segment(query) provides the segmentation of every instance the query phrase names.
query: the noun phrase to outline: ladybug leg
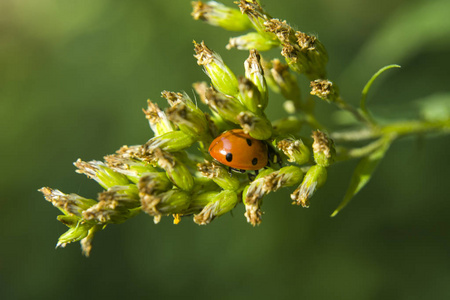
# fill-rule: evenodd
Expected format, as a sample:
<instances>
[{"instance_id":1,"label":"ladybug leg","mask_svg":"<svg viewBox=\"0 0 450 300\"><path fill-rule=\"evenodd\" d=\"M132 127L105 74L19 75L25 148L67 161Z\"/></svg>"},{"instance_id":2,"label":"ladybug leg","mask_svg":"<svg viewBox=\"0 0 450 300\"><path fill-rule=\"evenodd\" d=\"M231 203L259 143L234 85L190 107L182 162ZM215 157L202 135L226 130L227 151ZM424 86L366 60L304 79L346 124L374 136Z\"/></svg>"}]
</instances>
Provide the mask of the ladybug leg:
<instances>
[{"instance_id":1,"label":"ladybug leg","mask_svg":"<svg viewBox=\"0 0 450 300\"><path fill-rule=\"evenodd\" d=\"M239 173L245 173L246 171L247 170L232 168L233 167L229 167L228 171L231 177L232 175L232 171Z\"/></svg>"},{"instance_id":2,"label":"ladybug leg","mask_svg":"<svg viewBox=\"0 0 450 300\"><path fill-rule=\"evenodd\" d=\"M254 181L256 177L256 175L249 172L247 174L250 181Z\"/></svg>"}]
</instances>

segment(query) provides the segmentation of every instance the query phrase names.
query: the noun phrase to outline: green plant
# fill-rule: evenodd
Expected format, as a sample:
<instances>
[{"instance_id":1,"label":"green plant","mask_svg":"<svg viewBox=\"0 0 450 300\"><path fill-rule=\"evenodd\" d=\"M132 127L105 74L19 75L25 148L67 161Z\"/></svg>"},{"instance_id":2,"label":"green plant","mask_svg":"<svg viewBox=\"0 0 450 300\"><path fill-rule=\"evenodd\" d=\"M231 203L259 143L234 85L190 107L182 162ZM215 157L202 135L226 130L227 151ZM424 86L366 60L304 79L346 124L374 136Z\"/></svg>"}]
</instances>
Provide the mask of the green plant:
<instances>
[{"instance_id":1,"label":"green plant","mask_svg":"<svg viewBox=\"0 0 450 300\"><path fill-rule=\"evenodd\" d=\"M440 115L432 114L416 120L389 122L382 122L372 115L366 104L368 93L375 79L385 71L400 66L390 65L382 68L364 85L359 107L354 107L342 97L336 84L327 77L326 67L328 56L324 46L316 37L293 29L287 22L272 17L255 1L240 0L239 9L229 8L216 2L193 2L193 17L230 30L254 29L249 33L230 39L227 49L249 50L249 58L244 62L245 76L237 77L227 66L218 54L207 47L204 42L194 44L196 59L210 77L211 85L204 82L193 83L194 88L202 101L211 111L205 114L186 94L163 91L162 96L168 101L169 107L163 111L154 103L148 100L148 107L143 111L155 136L143 145L124 146L114 154L105 157L104 161L76 162L77 171L97 181L105 190L95 200L45 187L40 190L48 200L62 212L58 219L70 229L59 238L57 247L80 240L85 255L89 255L94 234L108 225L121 223L143 211L153 217L156 224L164 216L173 215L175 225L184 216L193 216L194 222L203 225L230 211L240 202L244 202L246 220L254 226L261 223L261 204L264 196L285 187L296 187L290 196L293 203L307 208L314 193L326 183L327 170L338 162L355 159L359 161L342 202L332 215L336 215L366 184L393 141L405 136L432 133L448 133L450 128L449 114ZM212 160L207 150L213 138L222 132L234 128L241 128L254 138L267 141L282 158L282 166L274 164L263 170L252 180L245 174L230 174L226 168ZM315 102L323 100L354 116L352 129L330 128L322 124L314 109ZM268 119L265 112L269 98L269 89L280 95L287 114L285 118L273 121ZM260 52L280 47L283 60L263 58ZM297 82L297 74L300 80L309 80L311 89L308 96L304 96Z\"/></svg>"}]
</instances>

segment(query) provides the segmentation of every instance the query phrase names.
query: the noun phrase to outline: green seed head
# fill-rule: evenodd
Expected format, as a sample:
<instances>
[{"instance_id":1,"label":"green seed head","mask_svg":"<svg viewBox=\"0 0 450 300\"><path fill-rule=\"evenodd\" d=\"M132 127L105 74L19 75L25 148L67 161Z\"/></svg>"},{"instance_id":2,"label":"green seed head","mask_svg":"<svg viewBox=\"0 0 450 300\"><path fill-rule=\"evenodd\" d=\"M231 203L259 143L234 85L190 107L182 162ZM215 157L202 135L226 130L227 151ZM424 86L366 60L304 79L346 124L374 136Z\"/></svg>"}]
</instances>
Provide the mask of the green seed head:
<instances>
[{"instance_id":1,"label":"green seed head","mask_svg":"<svg viewBox=\"0 0 450 300\"><path fill-rule=\"evenodd\" d=\"M195 138L198 138L206 134L208 128L207 123L205 116L201 111L199 114L198 110L193 110L189 108L189 106L182 102L178 102L166 110L169 119L180 128L181 131Z\"/></svg>"},{"instance_id":2,"label":"green seed head","mask_svg":"<svg viewBox=\"0 0 450 300\"><path fill-rule=\"evenodd\" d=\"M188 191L192 189L194 185L194 181L192 176L189 170L185 164L179 159L175 156L168 152L162 150L157 147L152 153L153 160L157 163L157 165L165 170L168 178L174 184L179 188L183 190Z\"/></svg>"},{"instance_id":3,"label":"green seed head","mask_svg":"<svg viewBox=\"0 0 450 300\"><path fill-rule=\"evenodd\" d=\"M156 136L149 140L146 144L142 145L141 150L140 156L144 158L155 149L158 148L162 150L170 152L174 152L182 150L189 147L197 141L195 137L184 132L180 130L176 130L178 131L173 131L162 134L163 135Z\"/></svg>"},{"instance_id":4,"label":"green seed head","mask_svg":"<svg viewBox=\"0 0 450 300\"><path fill-rule=\"evenodd\" d=\"M306 72L306 76L311 80L323 78L326 78L326 65L328 61L328 55L324 46L315 36L311 36L299 31L298 30L295 34L297 41L297 45L299 46L302 53L306 53L308 64Z\"/></svg>"},{"instance_id":5,"label":"green seed head","mask_svg":"<svg viewBox=\"0 0 450 300\"><path fill-rule=\"evenodd\" d=\"M314 158L315 162L319 165L326 167L330 166L334 162L336 155L336 153L333 140L331 139L324 133L319 130L314 131L312 136L314 140L312 147L313 148Z\"/></svg>"},{"instance_id":6,"label":"green seed head","mask_svg":"<svg viewBox=\"0 0 450 300\"><path fill-rule=\"evenodd\" d=\"M240 11L236 9L228 7L222 4L215 1L210 1L206 3L199 1L194 1L191 3L193 7L193 11L191 14L195 20L201 20L206 22L211 25L215 26L219 26L227 30L232 31L241 31L249 29L252 25L248 18L244 15L242 15Z\"/></svg>"},{"instance_id":7,"label":"green seed head","mask_svg":"<svg viewBox=\"0 0 450 300\"><path fill-rule=\"evenodd\" d=\"M130 183L128 179L125 175L115 172L104 163L99 161L84 162L79 159L73 164L78 168L76 171L77 173L84 174L90 178L96 181L105 189L118 185L127 185Z\"/></svg>"},{"instance_id":8,"label":"green seed head","mask_svg":"<svg viewBox=\"0 0 450 300\"><path fill-rule=\"evenodd\" d=\"M98 198L99 202L103 201L105 202L109 202L113 203L113 206L127 209L131 209L135 208L139 206L139 197L138 193L139 193L138 187L134 184L131 184L126 186L116 186L112 187L105 191L99 194Z\"/></svg>"},{"instance_id":9,"label":"green seed head","mask_svg":"<svg viewBox=\"0 0 450 300\"><path fill-rule=\"evenodd\" d=\"M325 183L327 176L327 171L325 167L318 165L313 165L307 172L301 184L291 195L291 199L293 200L293 204L301 205L304 207L309 207L309 201L317 189L321 187Z\"/></svg>"},{"instance_id":10,"label":"green seed head","mask_svg":"<svg viewBox=\"0 0 450 300\"><path fill-rule=\"evenodd\" d=\"M89 229L88 234L87 236L80 241L82 249L82 253L88 258L92 249L92 243L94 236L96 232L101 230L105 227L101 225L95 225Z\"/></svg>"},{"instance_id":11,"label":"green seed head","mask_svg":"<svg viewBox=\"0 0 450 300\"><path fill-rule=\"evenodd\" d=\"M192 196L189 207L186 212L186 214L197 214L201 212L220 192L221 191L207 191L203 192L195 193Z\"/></svg>"},{"instance_id":12,"label":"green seed head","mask_svg":"<svg viewBox=\"0 0 450 300\"><path fill-rule=\"evenodd\" d=\"M258 2L259 1L247 0L240 0L238 3L240 9L243 14L247 15L256 31L261 35L265 37L265 39L270 40L276 41L277 39L275 35L271 32L267 32L265 26L265 22L270 19L270 16L266 13Z\"/></svg>"},{"instance_id":13,"label":"green seed head","mask_svg":"<svg viewBox=\"0 0 450 300\"><path fill-rule=\"evenodd\" d=\"M252 32L236 37L230 38L229 43L225 46L229 50L235 48L239 50L248 50L255 49L259 51L267 51L278 46L279 46L279 41L271 38L268 39L267 34L263 35L257 32Z\"/></svg>"},{"instance_id":14,"label":"green seed head","mask_svg":"<svg viewBox=\"0 0 450 300\"><path fill-rule=\"evenodd\" d=\"M152 195L160 193L168 190L172 188L172 184L165 172L154 172L143 175L140 180L138 184L139 194L141 198L145 195Z\"/></svg>"},{"instance_id":15,"label":"green seed head","mask_svg":"<svg viewBox=\"0 0 450 300\"><path fill-rule=\"evenodd\" d=\"M82 212L98 202L91 199L87 199L76 194L65 194L59 190L53 189L46 187L44 187L38 190L44 195L46 200L50 202L64 213L70 216L74 215L80 217Z\"/></svg>"},{"instance_id":16,"label":"green seed head","mask_svg":"<svg viewBox=\"0 0 450 300\"><path fill-rule=\"evenodd\" d=\"M224 190L216 195L202 210L200 213L194 216L194 222L200 225L204 225L210 223L213 219L222 215L230 211L235 207L238 202L238 197L235 191L229 190Z\"/></svg>"},{"instance_id":17,"label":"green seed head","mask_svg":"<svg viewBox=\"0 0 450 300\"><path fill-rule=\"evenodd\" d=\"M301 139L295 140L290 138L286 138L281 140L276 143L277 148L283 152L288 158L288 162L294 162L299 165L309 162L311 153L309 149L303 142Z\"/></svg>"},{"instance_id":18,"label":"green seed head","mask_svg":"<svg viewBox=\"0 0 450 300\"><path fill-rule=\"evenodd\" d=\"M79 241L86 237L88 235L89 231L94 225L95 224L85 222L83 221L79 221L76 227L71 228L59 237L58 242L56 246L57 248L60 247L64 248L67 244L74 242Z\"/></svg>"},{"instance_id":19,"label":"green seed head","mask_svg":"<svg viewBox=\"0 0 450 300\"><path fill-rule=\"evenodd\" d=\"M227 96L220 93L211 88L207 88L205 92L205 101L212 111L218 114L222 118L235 124L239 124L237 117L238 114L246 110L246 107L239 102L236 98Z\"/></svg>"},{"instance_id":20,"label":"green seed head","mask_svg":"<svg viewBox=\"0 0 450 300\"><path fill-rule=\"evenodd\" d=\"M220 92L226 95L232 96L236 96L239 92L238 87L238 81L236 77L232 71L225 65L221 57L216 53L210 50L203 42L199 44L194 41L195 49L196 54L194 56L197 60L198 65L202 65L210 78L213 86Z\"/></svg>"},{"instance_id":21,"label":"green seed head","mask_svg":"<svg viewBox=\"0 0 450 300\"><path fill-rule=\"evenodd\" d=\"M258 175L255 179L244 192L244 204L249 205L254 204L261 201L264 196L271 192L277 191L279 188L291 186L300 183L303 177L303 173L299 167L293 166L288 166L276 171L270 168L265 170Z\"/></svg>"},{"instance_id":22,"label":"green seed head","mask_svg":"<svg viewBox=\"0 0 450 300\"><path fill-rule=\"evenodd\" d=\"M177 214L183 214L188 208L190 204L190 195L186 192L177 189L173 189L168 191L156 194L141 194L141 199L142 210L146 213L154 217L154 222L157 223L159 222L162 215Z\"/></svg>"},{"instance_id":23,"label":"green seed head","mask_svg":"<svg viewBox=\"0 0 450 300\"><path fill-rule=\"evenodd\" d=\"M261 63L261 59L259 54L256 50L252 49L250 52L249 58L244 62L245 72L245 77L252 81L253 83L258 89L260 93L260 97L254 99L257 107L263 111L266 107L268 103L268 91L266 82L264 76L264 72Z\"/></svg>"},{"instance_id":24,"label":"green seed head","mask_svg":"<svg viewBox=\"0 0 450 300\"><path fill-rule=\"evenodd\" d=\"M126 175L128 179L134 183L139 182L140 178L146 173L156 172L156 168L155 168L145 161L141 161L136 159L124 157L122 154L116 153L118 154L108 155L104 157L106 164L114 171L121 174Z\"/></svg>"},{"instance_id":25,"label":"green seed head","mask_svg":"<svg viewBox=\"0 0 450 300\"><path fill-rule=\"evenodd\" d=\"M213 162L205 161L204 163L200 163L197 165L198 169L202 176L211 179L224 190L238 190L240 183L239 179L235 176L230 175L230 173L223 167L217 163Z\"/></svg>"},{"instance_id":26,"label":"green seed head","mask_svg":"<svg viewBox=\"0 0 450 300\"><path fill-rule=\"evenodd\" d=\"M281 188L295 185L302 181L303 173L300 168L293 166L287 166L289 167L284 167L277 171L269 168L261 172L250 185L246 186L243 192L243 198L246 209L245 216L248 222L255 226L260 224L262 212L261 210L262 200L264 196Z\"/></svg>"},{"instance_id":27,"label":"green seed head","mask_svg":"<svg viewBox=\"0 0 450 300\"><path fill-rule=\"evenodd\" d=\"M237 115L237 118L241 127L242 127L244 131L254 138L260 140L264 140L269 139L272 135L272 125L270 121L263 115L256 115L249 111L243 111Z\"/></svg>"},{"instance_id":28,"label":"green seed head","mask_svg":"<svg viewBox=\"0 0 450 300\"><path fill-rule=\"evenodd\" d=\"M261 103L261 98L262 96L260 92L253 82L249 79L244 77L239 77L239 88L240 92L239 99L242 104L249 110L254 113L260 113L262 107L260 103Z\"/></svg>"},{"instance_id":29,"label":"green seed head","mask_svg":"<svg viewBox=\"0 0 450 300\"><path fill-rule=\"evenodd\" d=\"M157 104L147 100L148 104L147 109L143 109L146 119L148 119L150 127L156 136L158 136L171 131L175 130L175 126L171 123L163 111L160 110Z\"/></svg>"},{"instance_id":30,"label":"green seed head","mask_svg":"<svg viewBox=\"0 0 450 300\"><path fill-rule=\"evenodd\" d=\"M328 57L324 46L320 43L316 37L308 35L299 31L296 32L286 21L281 21L277 19L271 19L264 23L267 31L275 34L283 47L281 54L284 56L290 68L296 72L303 73L311 80L313 80L326 77L326 71L325 67L328 60Z\"/></svg>"}]
</instances>

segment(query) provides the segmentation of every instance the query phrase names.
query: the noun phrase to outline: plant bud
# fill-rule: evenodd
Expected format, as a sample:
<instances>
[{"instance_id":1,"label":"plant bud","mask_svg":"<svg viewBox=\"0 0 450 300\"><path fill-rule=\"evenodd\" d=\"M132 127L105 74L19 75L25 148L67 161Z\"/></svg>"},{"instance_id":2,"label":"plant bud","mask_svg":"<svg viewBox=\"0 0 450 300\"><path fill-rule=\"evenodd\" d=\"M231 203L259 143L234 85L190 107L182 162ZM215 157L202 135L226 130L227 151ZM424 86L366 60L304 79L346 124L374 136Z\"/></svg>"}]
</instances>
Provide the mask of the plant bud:
<instances>
[{"instance_id":1,"label":"plant bud","mask_svg":"<svg viewBox=\"0 0 450 300\"><path fill-rule=\"evenodd\" d=\"M325 183L327 176L327 171L325 167L318 165L313 165L307 172L300 186L291 194L291 198L294 202L292 204L302 205L304 207L309 207L309 201L317 189L321 187Z\"/></svg>"},{"instance_id":2,"label":"plant bud","mask_svg":"<svg viewBox=\"0 0 450 300\"><path fill-rule=\"evenodd\" d=\"M141 150L143 156L147 155L153 151L158 148L162 150L170 152L174 152L182 150L189 147L197 141L195 137L188 134L180 130L176 130L178 131L173 131L165 133L161 135L151 138L146 144L142 145Z\"/></svg>"},{"instance_id":3,"label":"plant bud","mask_svg":"<svg viewBox=\"0 0 450 300\"><path fill-rule=\"evenodd\" d=\"M290 139L283 139L277 142L276 147L284 153L288 158L288 162L295 162L296 164L301 165L310 161L310 155L311 153L309 149L303 142L301 139L296 140L288 138Z\"/></svg>"},{"instance_id":4,"label":"plant bud","mask_svg":"<svg viewBox=\"0 0 450 300\"><path fill-rule=\"evenodd\" d=\"M218 91L226 95L235 96L238 94L238 82L236 77L232 71L225 65L221 57L216 53L210 50L203 42L199 44L194 41L195 49L196 54L194 56L197 60L198 65L202 65L210 78L213 85Z\"/></svg>"},{"instance_id":5,"label":"plant bud","mask_svg":"<svg viewBox=\"0 0 450 300\"><path fill-rule=\"evenodd\" d=\"M189 170L183 162L168 152L163 151L158 148L152 153L154 161L156 161L158 165L166 171L167 176L173 184L183 190L188 191L192 189L194 185L194 181L192 176Z\"/></svg>"},{"instance_id":6,"label":"plant bud","mask_svg":"<svg viewBox=\"0 0 450 300\"><path fill-rule=\"evenodd\" d=\"M237 117L239 123L244 131L251 136L256 139L260 140L264 140L269 139L272 135L272 127L271 123L264 115L260 116L250 112L251 111L244 111L239 113Z\"/></svg>"},{"instance_id":7,"label":"plant bud","mask_svg":"<svg viewBox=\"0 0 450 300\"><path fill-rule=\"evenodd\" d=\"M191 3L193 7L193 11L191 14L195 20L201 20L206 22L211 25L215 26L219 26L227 30L232 31L241 31L249 29L252 25L248 18L239 11L239 10L228 7L220 3L215 1L211 1L204 3L201 1L193 1Z\"/></svg>"},{"instance_id":8,"label":"plant bud","mask_svg":"<svg viewBox=\"0 0 450 300\"><path fill-rule=\"evenodd\" d=\"M240 124L236 116L243 111L247 110L245 106L241 104L238 100L232 97L226 96L217 92L213 88L208 88L205 93L205 98L206 104L210 107L212 111L218 114L222 118L233 123Z\"/></svg>"},{"instance_id":9,"label":"plant bud","mask_svg":"<svg viewBox=\"0 0 450 300\"><path fill-rule=\"evenodd\" d=\"M168 132L174 131L175 129L174 125L171 123L164 112L160 110L157 104L147 100L148 104L148 108L143 110L146 118L149 122L149 124L155 136L158 136Z\"/></svg>"},{"instance_id":10,"label":"plant bud","mask_svg":"<svg viewBox=\"0 0 450 300\"><path fill-rule=\"evenodd\" d=\"M127 185L130 183L128 179L125 175L118 173L109 168L105 163L98 161L83 162L80 158L74 164L78 169L75 171L80 174L84 174L90 178L96 181L105 189L118 185Z\"/></svg>"},{"instance_id":11,"label":"plant bud","mask_svg":"<svg viewBox=\"0 0 450 300\"><path fill-rule=\"evenodd\" d=\"M162 215L179 214L183 214L188 209L190 202L190 197L188 193L181 190L175 189L174 189L154 195L141 195L142 210L146 213L150 215L155 217L154 222L158 223Z\"/></svg>"},{"instance_id":12,"label":"plant bud","mask_svg":"<svg viewBox=\"0 0 450 300\"><path fill-rule=\"evenodd\" d=\"M268 40L267 35L262 35L257 32L251 32L237 37L230 38L229 43L225 46L229 50L235 48L239 50L248 50L255 49L259 51L267 51L280 45L279 44L278 40L274 40L270 38Z\"/></svg>"},{"instance_id":13,"label":"plant bud","mask_svg":"<svg viewBox=\"0 0 450 300\"><path fill-rule=\"evenodd\" d=\"M250 79L243 77L239 77L239 87L240 93L239 98L241 103L246 106L247 109L254 113L259 113L262 107L260 103L262 95L258 89Z\"/></svg>"},{"instance_id":14,"label":"plant bud","mask_svg":"<svg viewBox=\"0 0 450 300\"><path fill-rule=\"evenodd\" d=\"M64 194L63 192L46 187L39 189L38 191L42 193L47 201L51 202L54 206L61 210L64 214L73 215L80 217L82 212L98 202L91 199L87 199L76 194Z\"/></svg>"},{"instance_id":15,"label":"plant bud","mask_svg":"<svg viewBox=\"0 0 450 300\"><path fill-rule=\"evenodd\" d=\"M201 174L203 176L211 179L224 190L237 190L240 185L240 181L236 176L232 176L225 168L218 164L214 162L205 161L204 163L200 163L196 166L198 166L198 170Z\"/></svg>"},{"instance_id":16,"label":"plant bud","mask_svg":"<svg viewBox=\"0 0 450 300\"><path fill-rule=\"evenodd\" d=\"M58 242L56 246L56 248L60 247L64 248L67 244L81 240L87 236L89 231L94 225L94 224L82 221L79 221L77 225L77 226L71 228L59 237Z\"/></svg>"},{"instance_id":17,"label":"plant bud","mask_svg":"<svg viewBox=\"0 0 450 300\"><path fill-rule=\"evenodd\" d=\"M330 166L334 162L336 155L336 153L333 140L327 137L327 135L319 130L314 131L312 136L314 140L312 147L313 148L314 158L315 162L319 165L326 167Z\"/></svg>"},{"instance_id":18,"label":"plant bud","mask_svg":"<svg viewBox=\"0 0 450 300\"><path fill-rule=\"evenodd\" d=\"M230 211L235 207L238 202L238 197L235 191L229 190L224 190L218 194L204 207L200 213L194 216L194 222L200 225L205 225L211 222L215 218L220 216Z\"/></svg>"},{"instance_id":19,"label":"plant bud","mask_svg":"<svg viewBox=\"0 0 450 300\"><path fill-rule=\"evenodd\" d=\"M264 72L260 61L261 59L259 54L256 50L252 49L250 52L249 58L244 62L245 74L246 78L250 79L253 83L258 89L260 93L260 97L254 99L257 104L256 106L263 111L267 107L268 101L268 91L266 82L264 76Z\"/></svg>"},{"instance_id":20,"label":"plant bud","mask_svg":"<svg viewBox=\"0 0 450 300\"><path fill-rule=\"evenodd\" d=\"M112 155L108 155L104 157L106 164L114 171L121 174L126 175L128 179L134 183L139 182L140 178L146 173L156 172L156 169L146 162L135 159L125 157L119 154L114 154Z\"/></svg>"}]
</instances>

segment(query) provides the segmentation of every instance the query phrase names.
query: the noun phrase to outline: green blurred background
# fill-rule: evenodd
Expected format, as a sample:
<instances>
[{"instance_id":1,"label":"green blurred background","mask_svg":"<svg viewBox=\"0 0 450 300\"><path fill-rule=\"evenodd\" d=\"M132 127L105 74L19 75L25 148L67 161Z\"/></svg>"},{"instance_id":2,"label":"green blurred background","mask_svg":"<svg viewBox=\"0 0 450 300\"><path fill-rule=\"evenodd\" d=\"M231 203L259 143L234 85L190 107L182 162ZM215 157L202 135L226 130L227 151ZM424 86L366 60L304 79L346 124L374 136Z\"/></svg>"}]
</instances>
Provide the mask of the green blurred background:
<instances>
[{"instance_id":1,"label":"green blurred background","mask_svg":"<svg viewBox=\"0 0 450 300\"><path fill-rule=\"evenodd\" d=\"M0 299L63 299L144 297L159 299L183 298L236 299L284 299L291 297L310 299L450 299L450 218L449 183L450 175L449 136L441 136L422 140L406 139L394 144L370 183L336 219L328 217L344 196L355 162L339 164L331 168L327 184L313 199L309 210L290 205L289 191L282 191L265 199L263 224L255 228L246 223L243 206L239 205L233 212L202 228L186 218L176 227L169 217L156 226L149 216L142 214L120 225L113 225L96 235L90 259L83 257L78 243L54 250L57 239L67 228L56 220L58 211L37 192L38 187L47 186L93 198L100 190L99 186L75 172L72 163L78 158L85 160L99 159L124 145L142 144L152 136L141 110L149 97L166 107L160 96L161 90L184 91L192 95L191 82L207 79L193 57L192 40L204 40L210 48L220 52L227 64L238 74L243 74L243 61L248 53L223 49L229 37L235 34L190 19L190 1L34 0L1 0L0 5L0 120L2 164L0 196ZM375 112L391 117L409 110L415 100L432 95L448 95L450 60L450 2L446 0L382 0L378 1L334 0L298 1L262 1L271 15L287 20L299 30L317 34L330 53L329 77L339 84L344 97L355 103L366 80L379 68L389 63L400 63L403 69L388 71L373 87L369 101ZM278 104L271 102L269 109L272 120L283 115ZM320 103L317 108L325 114L334 110L328 104Z\"/></svg>"}]
</instances>

